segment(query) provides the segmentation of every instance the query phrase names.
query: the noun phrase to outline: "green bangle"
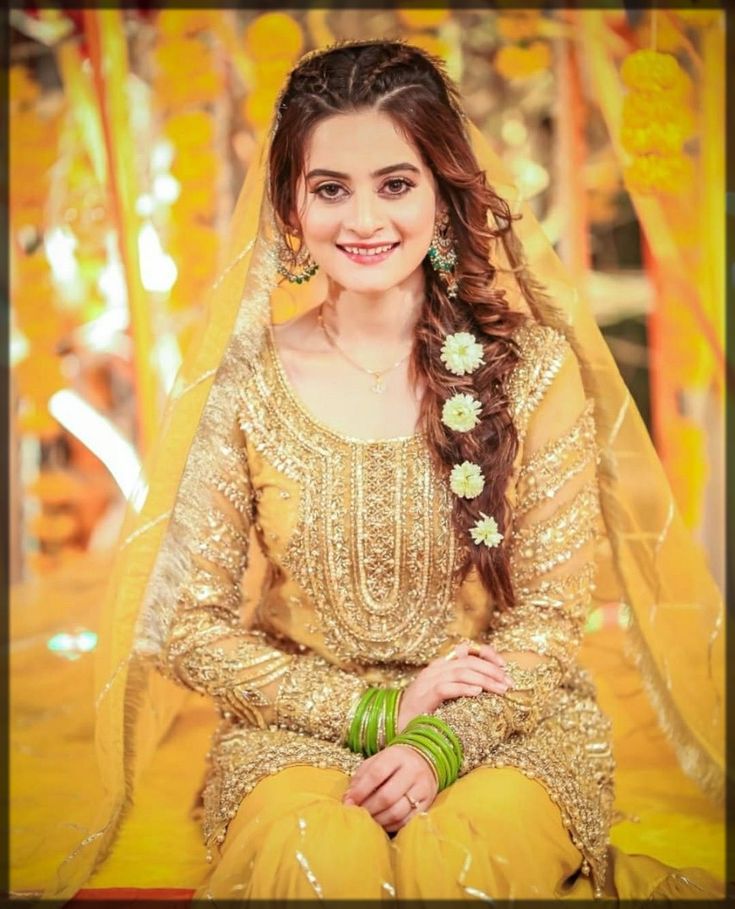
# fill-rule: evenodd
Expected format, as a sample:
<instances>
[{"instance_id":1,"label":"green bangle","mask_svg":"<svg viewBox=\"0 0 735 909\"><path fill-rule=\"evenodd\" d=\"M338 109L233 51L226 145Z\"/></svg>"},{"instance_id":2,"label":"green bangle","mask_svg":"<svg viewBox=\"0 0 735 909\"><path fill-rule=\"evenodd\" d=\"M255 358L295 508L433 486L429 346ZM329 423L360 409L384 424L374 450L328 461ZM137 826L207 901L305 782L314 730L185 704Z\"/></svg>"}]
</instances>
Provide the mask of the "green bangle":
<instances>
[{"instance_id":1,"label":"green bangle","mask_svg":"<svg viewBox=\"0 0 735 909\"><path fill-rule=\"evenodd\" d=\"M371 717L373 704L378 695L378 688L372 688L370 697L366 699L365 709L361 717L361 721L359 726L357 740L357 751L364 754L367 731L367 727Z\"/></svg>"},{"instance_id":2,"label":"green bangle","mask_svg":"<svg viewBox=\"0 0 735 909\"><path fill-rule=\"evenodd\" d=\"M450 742L453 750L460 759L460 764L463 757L463 748L460 740L456 734L446 722L435 716L426 714L415 718L421 720L422 724L428 724L438 729Z\"/></svg>"},{"instance_id":3,"label":"green bangle","mask_svg":"<svg viewBox=\"0 0 735 909\"><path fill-rule=\"evenodd\" d=\"M443 760L446 764L449 778L453 781L457 776L461 765L457 756L451 747L447 739L442 736L440 732L428 726L414 728L411 733L413 736L419 736L432 743L440 752Z\"/></svg>"},{"instance_id":4,"label":"green bangle","mask_svg":"<svg viewBox=\"0 0 735 909\"><path fill-rule=\"evenodd\" d=\"M437 768L432 758L422 747L409 742L394 743L396 744L400 744L413 750L421 755L421 756L429 766L437 784L437 791L441 790L440 780Z\"/></svg>"},{"instance_id":5,"label":"green bangle","mask_svg":"<svg viewBox=\"0 0 735 909\"><path fill-rule=\"evenodd\" d=\"M388 707L386 711L385 734L385 744L389 744L395 737L397 733L399 709L403 693L403 689L390 689L390 699Z\"/></svg>"},{"instance_id":6,"label":"green bangle","mask_svg":"<svg viewBox=\"0 0 735 909\"><path fill-rule=\"evenodd\" d=\"M418 732L422 732L442 747L445 755L449 761L452 778L456 779L459 774L464 758L463 748L461 742L452 729L442 720L431 715L420 715L413 718L407 727Z\"/></svg>"},{"instance_id":7,"label":"green bangle","mask_svg":"<svg viewBox=\"0 0 735 909\"><path fill-rule=\"evenodd\" d=\"M393 744L410 744L419 750L426 758L432 762L436 770L439 792L449 784L449 768L447 762L438 746L414 732L404 732L394 739Z\"/></svg>"},{"instance_id":8,"label":"green bangle","mask_svg":"<svg viewBox=\"0 0 735 909\"><path fill-rule=\"evenodd\" d=\"M394 703L396 693L396 689L389 687L386 691L384 705L379 719L378 728L378 737L377 742L378 750L382 750L393 736L390 729L391 719L393 715Z\"/></svg>"},{"instance_id":9,"label":"green bangle","mask_svg":"<svg viewBox=\"0 0 735 909\"><path fill-rule=\"evenodd\" d=\"M399 707L403 689L389 687L370 687L363 692L358 702L352 709L352 718L349 725L345 743L351 751L369 756L374 755L394 739L397 731Z\"/></svg>"},{"instance_id":10,"label":"green bangle","mask_svg":"<svg viewBox=\"0 0 735 909\"><path fill-rule=\"evenodd\" d=\"M436 757L437 765L440 770L442 778L442 788L444 788L456 779L456 774L454 766L444 744L436 736L420 730L413 730L411 733L413 740L422 742Z\"/></svg>"},{"instance_id":11,"label":"green bangle","mask_svg":"<svg viewBox=\"0 0 735 909\"><path fill-rule=\"evenodd\" d=\"M355 710L352 722L348 733L347 744L351 751L358 753L361 752L361 731L363 724L369 705L376 693L376 688L368 688L362 695Z\"/></svg>"},{"instance_id":12,"label":"green bangle","mask_svg":"<svg viewBox=\"0 0 735 909\"><path fill-rule=\"evenodd\" d=\"M366 726L366 734L361 743L363 752L366 756L372 756L379 750L378 745L377 731L380 717L383 713L386 697L387 690L383 688L377 688L375 697L370 704L370 711Z\"/></svg>"},{"instance_id":13,"label":"green bangle","mask_svg":"<svg viewBox=\"0 0 735 909\"><path fill-rule=\"evenodd\" d=\"M408 733L412 736L418 736L424 740L424 744L428 747L430 742L433 749L437 749L437 762L443 773L443 783L447 785L455 781L459 774L463 760L463 750L460 741L452 729L440 719L431 715L423 714L415 717L411 720L402 734Z\"/></svg>"}]
</instances>

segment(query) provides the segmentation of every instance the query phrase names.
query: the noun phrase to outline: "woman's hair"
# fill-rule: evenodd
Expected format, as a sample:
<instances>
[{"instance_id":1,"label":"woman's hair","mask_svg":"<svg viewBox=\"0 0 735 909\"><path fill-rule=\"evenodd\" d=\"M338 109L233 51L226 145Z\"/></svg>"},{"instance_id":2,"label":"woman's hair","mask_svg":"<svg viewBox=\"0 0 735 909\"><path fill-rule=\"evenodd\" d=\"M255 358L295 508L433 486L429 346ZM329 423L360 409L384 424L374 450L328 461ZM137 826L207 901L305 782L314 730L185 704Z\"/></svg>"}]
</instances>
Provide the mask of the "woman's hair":
<instances>
[{"instance_id":1,"label":"woman's hair","mask_svg":"<svg viewBox=\"0 0 735 909\"><path fill-rule=\"evenodd\" d=\"M460 539L468 541L457 572L461 581L474 565L486 589L493 595L498 608L510 608L514 603L507 546L490 548L470 542L469 531L482 513L493 516L507 538L511 516L505 493L519 444L507 397L507 380L520 356L512 335L525 317L508 306L503 290L491 287L495 273L489 258L491 240L511 230L512 215L507 202L495 193L480 170L465 129L457 90L444 73L440 62L416 47L393 41L355 42L307 57L293 71L280 99L269 159L269 191L274 212L283 229L292 224L297 207L297 185L304 168L306 141L318 122L333 115L369 109L385 112L415 147L435 177L440 198L446 203L456 244L459 293L453 301L426 257L423 263L427 297L418 319L410 368L411 382L423 380L425 387L419 419L435 464L446 478L453 466L466 460L479 464L486 481L482 493L474 499L454 498L453 521ZM472 332L485 347L485 363L471 374L460 377L448 373L439 357L447 333ZM456 392L474 394L482 403L481 419L473 430L462 433L450 430L440 421L443 403ZM489 212L499 227L489 227Z\"/></svg>"}]
</instances>

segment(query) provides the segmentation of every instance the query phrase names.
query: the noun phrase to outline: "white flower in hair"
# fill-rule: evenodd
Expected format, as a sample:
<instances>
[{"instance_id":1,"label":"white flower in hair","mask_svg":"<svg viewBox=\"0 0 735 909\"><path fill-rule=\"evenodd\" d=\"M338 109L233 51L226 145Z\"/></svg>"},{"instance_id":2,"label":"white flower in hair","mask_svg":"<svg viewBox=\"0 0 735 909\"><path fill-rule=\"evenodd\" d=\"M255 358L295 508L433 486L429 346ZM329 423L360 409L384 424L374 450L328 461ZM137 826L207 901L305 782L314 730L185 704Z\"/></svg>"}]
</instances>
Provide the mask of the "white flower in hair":
<instances>
[{"instance_id":1,"label":"white flower in hair","mask_svg":"<svg viewBox=\"0 0 735 909\"><path fill-rule=\"evenodd\" d=\"M503 534L499 532L497 524L494 518L485 514L480 511L480 518L470 530L473 541L477 544L482 543L491 548L498 546L503 539Z\"/></svg>"},{"instance_id":2,"label":"white flower in hair","mask_svg":"<svg viewBox=\"0 0 735 909\"><path fill-rule=\"evenodd\" d=\"M470 431L479 421L479 413L481 409L481 403L471 395L459 393L447 400L443 406L441 420L448 428L460 432Z\"/></svg>"},{"instance_id":3,"label":"white flower in hair","mask_svg":"<svg viewBox=\"0 0 735 909\"><path fill-rule=\"evenodd\" d=\"M465 461L461 464L457 464L453 468L450 475L450 489L458 496L470 499L474 498L480 494L484 487L484 477L478 465L469 461Z\"/></svg>"},{"instance_id":4,"label":"white flower in hair","mask_svg":"<svg viewBox=\"0 0 735 909\"><path fill-rule=\"evenodd\" d=\"M460 332L447 335L441 350L441 358L449 372L459 376L473 372L480 365L484 362L483 356L484 350L471 333L465 332Z\"/></svg>"}]
</instances>

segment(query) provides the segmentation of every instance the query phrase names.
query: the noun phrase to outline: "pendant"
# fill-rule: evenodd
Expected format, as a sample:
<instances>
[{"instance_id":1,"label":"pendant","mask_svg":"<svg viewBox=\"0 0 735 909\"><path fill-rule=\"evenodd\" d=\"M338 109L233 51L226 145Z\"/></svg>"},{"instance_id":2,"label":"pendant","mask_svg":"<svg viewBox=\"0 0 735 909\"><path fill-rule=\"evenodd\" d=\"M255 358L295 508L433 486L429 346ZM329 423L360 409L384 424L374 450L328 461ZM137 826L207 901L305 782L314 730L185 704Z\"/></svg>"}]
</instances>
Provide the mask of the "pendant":
<instances>
[{"instance_id":1,"label":"pendant","mask_svg":"<svg viewBox=\"0 0 735 909\"><path fill-rule=\"evenodd\" d=\"M372 391L377 394L383 394L385 390L385 386L383 382L382 377L377 377L372 387Z\"/></svg>"}]
</instances>

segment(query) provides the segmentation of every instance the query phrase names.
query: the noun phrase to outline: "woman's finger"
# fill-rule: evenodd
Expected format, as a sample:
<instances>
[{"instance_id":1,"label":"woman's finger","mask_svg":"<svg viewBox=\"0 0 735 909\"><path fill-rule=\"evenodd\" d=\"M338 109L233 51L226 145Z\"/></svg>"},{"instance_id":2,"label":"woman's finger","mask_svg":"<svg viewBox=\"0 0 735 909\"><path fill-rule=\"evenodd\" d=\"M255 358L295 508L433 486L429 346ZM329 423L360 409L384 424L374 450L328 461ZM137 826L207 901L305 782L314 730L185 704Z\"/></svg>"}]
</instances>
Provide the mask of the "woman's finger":
<instances>
[{"instance_id":1,"label":"woman's finger","mask_svg":"<svg viewBox=\"0 0 735 909\"><path fill-rule=\"evenodd\" d=\"M402 767L365 798L361 804L373 817L391 810L401 799L405 792L409 790L414 782L413 774L406 768Z\"/></svg>"},{"instance_id":2,"label":"woman's finger","mask_svg":"<svg viewBox=\"0 0 735 909\"><path fill-rule=\"evenodd\" d=\"M469 673L492 679L496 681L504 682L511 682L510 677L506 671L495 665L476 657L468 657L457 661L456 666L450 665L449 670L455 680L465 680Z\"/></svg>"},{"instance_id":3,"label":"woman's finger","mask_svg":"<svg viewBox=\"0 0 735 909\"><path fill-rule=\"evenodd\" d=\"M485 690L501 693L505 693L511 686L511 681L503 678L498 678L469 670L466 670L455 678L451 680L458 683L473 685L479 685Z\"/></svg>"},{"instance_id":4,"label":"woman's finger","mask_svg":"<svg viewBox=\"0 0 735 909\"><path fill-rule=\"evenodd\" d=\"M397 830L407 822L417 811L403 794L391 807L373 816L373 819L388 832L393 832ZM412 793L412 798L417 801L413 795Z\"/></svg>"},{"instance_id":5,"label":"woman's finger","mask_svg":"<svg viewBox=\"0 0 735 909\"><path fill-rule=\"evenodd\" d=\"M506 666L506 662L502 656L489 644L480 644L476 642L462 642L456 645L444 659L453 659L462 656L475 655L485 660L495 664L502 668ZM472 649L472 654L469 653Z\"/></svg>"},{"instance_id":6,"label":"woman's finger","mask_svg":"<svg viewBox=\"0 0 735 909\"><path fill-rule=\"evenodd\" d=\"M443 700L453 699L464 696L476 696L482 693L484 689L482 685L469 684L461 682L449 682L440 684L437 688L437 696Z\"/></svg>"},{"instance_id":7,"label":"woman's finger","mask_svg":"<svg viewBox=\"0 0 735 909\"><path fill-rule=\"evenodd\" d=\"M343 798L343 802L361 805L364 801L373 791L381 786L397 769L397 761L386 759L387 752L380 752L379 756L384 759L377 761L365 761L352 778Z\"/></svg>"},{"instance_id":8,"label":"woman's finger","mask_svg":"<svg viewBox=\"0 0 735 909\"><path fill-rule=\"evenodd\" d=\"M415 814L428 810L433 800L434 796L421 781L415 781L391 807L373 815L373 819L389 832L393 832L403 826Z\"/></svg>"}]
</instances>

